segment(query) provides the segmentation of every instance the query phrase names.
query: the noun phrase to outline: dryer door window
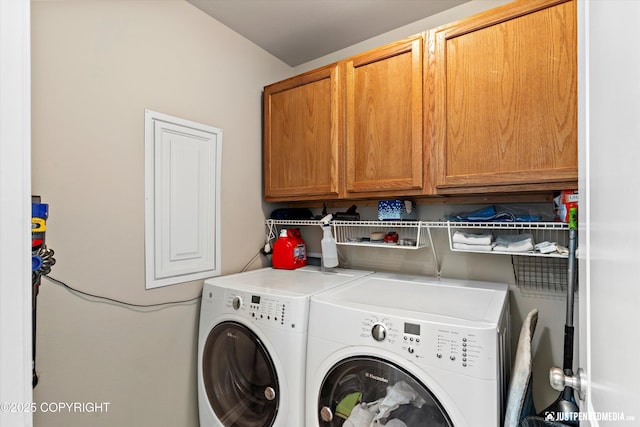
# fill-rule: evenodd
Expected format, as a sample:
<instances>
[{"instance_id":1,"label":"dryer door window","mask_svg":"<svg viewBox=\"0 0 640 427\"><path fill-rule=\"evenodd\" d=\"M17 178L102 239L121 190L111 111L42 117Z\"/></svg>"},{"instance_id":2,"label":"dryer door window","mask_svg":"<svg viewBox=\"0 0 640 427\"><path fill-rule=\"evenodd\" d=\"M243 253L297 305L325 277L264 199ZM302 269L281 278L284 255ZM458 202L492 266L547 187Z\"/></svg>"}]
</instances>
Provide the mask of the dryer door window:
<instances>
[{"instance_id":1,"label":"dryer door window","mask_svg":"<svg viewBox=\"0 0 640 427\"><path fill-rule=\"evenodd\" d=\"M318 406L318 418L320 426L352 426L387 425L413 427L450 427L454 425L438 400L428 388L411 374L402 368L390 362L372 357L352 357L337 364L329 371L322 384Z\"/></svg>"},{"instance_id":2,"label":"dryer door window","mask_svg":"<svg viewBox=\"0 0 640 427\"><path fill-rule=\"evenodd\" d=\"M209 402L220 422L226 427L267 427L273 425L278 408L279 396L278 380L273 362L260 339L249 328L234 322L223 322L214 327L210 333L204 346L202 362L204 384Z\"/></svg>"}]
</instances>

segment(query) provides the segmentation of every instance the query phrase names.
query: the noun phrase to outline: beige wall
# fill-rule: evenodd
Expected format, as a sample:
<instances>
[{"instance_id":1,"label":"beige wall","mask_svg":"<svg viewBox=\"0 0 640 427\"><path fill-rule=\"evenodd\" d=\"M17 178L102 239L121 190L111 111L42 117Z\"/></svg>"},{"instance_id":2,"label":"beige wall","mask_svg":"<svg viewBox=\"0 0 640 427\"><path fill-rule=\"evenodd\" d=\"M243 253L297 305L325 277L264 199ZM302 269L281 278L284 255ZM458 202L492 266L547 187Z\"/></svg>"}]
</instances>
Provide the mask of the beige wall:
<instances>
[{"instance_id":1,"label":"beige wall","mask_svg":"<svg viewBox=\"0 0 640 427\"><path fill-rule=\"evenodd\" d=\"M417 21L402 27L395 29L359 43L340 50L293 68L296 74L304 72L366 51L388 43L394 42L421 32L438 27L475 14L497 7L513 0L472 0L461 5L432 16Z\"/></svg>"},{"instance_id":2,"label":"beige wall","mask_svg":"<svg viewBox=\"0 0 640 427\"><path fill-rule=\"evenodd\" d=\"M259 250L264 238L261 168L261 92L264 85L291 75L291 68L182 0L119 1L34 1L32 6L33 192L50 205L47 240L58 261L50 275L84 291L141 304L195 298L201 291L202 281L144 291L144 109L150 109L223 129L222 180L222 273L238 272ZM37 366L41 381L34 391L35 402L111 402L107 414L35 413L35 426L197 426L196 359L198 302L152 310L137 310L78 296L44 279L38 301Z\"/></svg>"}]
</instances>

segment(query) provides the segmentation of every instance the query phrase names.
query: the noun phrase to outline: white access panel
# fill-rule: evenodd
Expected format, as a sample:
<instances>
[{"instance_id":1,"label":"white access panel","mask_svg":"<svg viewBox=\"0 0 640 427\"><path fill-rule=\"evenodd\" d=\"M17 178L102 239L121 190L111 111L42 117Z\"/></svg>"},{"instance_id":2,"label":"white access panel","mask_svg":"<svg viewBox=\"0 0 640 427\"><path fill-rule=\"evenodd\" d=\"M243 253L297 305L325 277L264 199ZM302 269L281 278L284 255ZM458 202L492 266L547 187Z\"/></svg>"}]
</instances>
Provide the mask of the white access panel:
<instances>
[{"instance_id":1,"label":"white access panel","mask_svg":"<svg viewBox=\"0 0 640 427\"><path fill-rule=\"evenodd\" d=\"M220 275L220 252L219 209L222 130L147 110L145 116L145 239L146 265L146 288L153 288Z\"/></svg>"}]
</instances>

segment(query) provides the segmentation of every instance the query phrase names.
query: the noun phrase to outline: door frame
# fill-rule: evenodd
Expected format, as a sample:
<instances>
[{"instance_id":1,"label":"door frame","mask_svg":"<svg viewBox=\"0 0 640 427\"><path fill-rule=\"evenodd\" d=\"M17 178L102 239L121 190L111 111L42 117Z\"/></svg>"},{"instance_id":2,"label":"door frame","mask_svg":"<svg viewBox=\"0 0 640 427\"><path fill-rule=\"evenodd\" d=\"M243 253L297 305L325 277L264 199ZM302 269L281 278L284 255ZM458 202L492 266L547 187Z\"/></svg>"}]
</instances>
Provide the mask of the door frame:
<instances>
[{"instance_id":1,"label":"door frame","mask_svg":"<svg viewBox=\"0 0 640 427\"><path fill-rule=\"evenodd\" d=\"M0 425L32 426L33 418L30 409L33 395L32 386L31 340L32 332L31 305L31 235L31 119L30 2L26 0L3 0L0 5L0 105L0 214L0 322L0 401L22 406L13 411L0 410Z\"/></svg>"},{"instance_id":2,"label":"door frame","mask_svg":"<svg viewBox=\"0 0 640 427\"><path fill-rule=\"evenodd\" d=\"M622 0L602 2L583 0L578 2L579 57L579 185L580 197L579 220L579 359L574 364L574 371L583 367L586 377L585 400L579 402L582 415L581 426L599 426L616 420L599 420L599 416L626 416L623 420L637 422L640 417L638 406L640 371L626 366L622 355L637 354L640 346L636 339L626 339L633 335L640 293L635 276L640 248L629 243L637 241L640 234L637 227L631 225L632 215L640 209L640 199L628 195L630 189L637 188L640 178L635 161L640 153L640 147L636 143L640 134L636 118L640 112L639 89L637 85L637 73L640 68L640 57L634 44L639 32L633 23L640 13L640 3ZM614 345L617 351L607 351Z\"/></svg>"}]
</instances>

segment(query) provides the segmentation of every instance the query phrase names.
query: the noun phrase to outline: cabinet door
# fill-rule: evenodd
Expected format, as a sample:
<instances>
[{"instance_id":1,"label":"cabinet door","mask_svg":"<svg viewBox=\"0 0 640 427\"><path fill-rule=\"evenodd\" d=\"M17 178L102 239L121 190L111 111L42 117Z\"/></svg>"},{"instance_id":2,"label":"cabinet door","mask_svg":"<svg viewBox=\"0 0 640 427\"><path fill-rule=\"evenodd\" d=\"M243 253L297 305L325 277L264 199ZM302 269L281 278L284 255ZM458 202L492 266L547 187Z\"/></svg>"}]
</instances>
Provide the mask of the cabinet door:
<instances>
[{"instance_id":1,"label":"cabinet door","mask_svg":"<svg viewBox=\"0 0 640 427\"><path fill-rule=\"evenodd\" d=\"M428 93L434 93L426 109L428 141L437 153L436 176L438 193L547 190L577 187L577 22L576 2L563 0L527 0L514 2L465 20L431 31L429 35L427 74Z\"/></svg>"},{"instance_id":2,"label":"cabinet door","mask_svg":"<svg viewBox=\"0 0 640 427\"><path fill-rule=\"evenodd\" d=\"M347 193L355 197L371 193L375 195L386 192L396 194L420 194L423 184L422 90L423 36L420 35L385 46L354 57L346 61L347 91Z\"/></svg>"},{"instance_id":3,"label":"cabinet door","mask_svg":"<svg viewBox=\"0 0 640 427\"><path fill-rule=\"evenodd\" d=\"M344 136L343 125L343 106L340 71L339 65L334 64L266 87L264 91L264 181L265 201L325 199L336 198L339 194L339 154L342 148Z\"/></svg>"}]
</instances>

